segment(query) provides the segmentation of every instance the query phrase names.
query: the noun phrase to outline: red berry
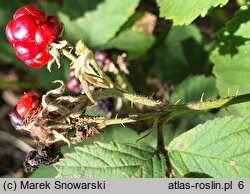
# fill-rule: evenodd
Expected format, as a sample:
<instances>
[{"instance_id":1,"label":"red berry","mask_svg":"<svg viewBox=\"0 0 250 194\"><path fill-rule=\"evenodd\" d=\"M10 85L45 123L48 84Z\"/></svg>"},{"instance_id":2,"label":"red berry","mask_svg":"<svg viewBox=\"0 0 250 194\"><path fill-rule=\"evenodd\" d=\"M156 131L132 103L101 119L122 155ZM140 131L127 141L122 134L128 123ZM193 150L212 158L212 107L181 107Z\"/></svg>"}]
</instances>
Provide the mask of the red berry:
<instances>
[{"instance_id":1,"label":"red berry","mask_svg":"<svg viewBox=\"0 0 250 194\"><path fill-rule=\"evenodd\" d=\"M26 5L28 6L24 6L20 8L14 13L13 18L15 20L20 17L26 15L31 15L35 17L37 22L37 24L45 23L46 21L46 15L41 11L35 7L34 6Z\"/></svg>"},{"instance_id":2,"label":"red berry","mask_svg":"<svg viewBox=\"0 0 250 194\"><path fill-rule=\"evenodd\" d=\"M13 36L11 30L12 29L14 28L15 22L16 21L12 20L7 24L6 28L6 32L5 30L7 38L10 43L13 44L17 41L16 40Z\"/></svg>"},{"instance_id":3,"label":"red berry","mask_svg":"<svg viewBox=\"0 0 250 194\"><path fill-rule=\"evenodd\" d=\"M52 57L51 56L47 50L48 49L46 49L42 50L34 59L29 60L25 60L24 63L29 66L33 68L38 68L42 66L50 61Z\"/></svg>"},{"instance_id":4,"label":"red berry","mask_svg":"<svg viewBox=\"0 0 250 194\"><path fill-rule=\"evenodd\" d=\"M11 32L13 36L15 39L23 42L26 41L34 41L35 37L35 33L38 26L36 23L35 18L32 16L29 15L25 15L18 18L16 19L18 20L14 20L15 22L15 23L11 29Z\"/></svg>"},{"instance_id":5,"label":"red berry","mask_svg":"<svg viewBox=\"0 0 250 194\"><path fill-rule=\"evenodd\" d=\"M46 48L41 51L40 52L33 60L37 65L38 66L32 66L35 68L40 67L44 64L48 63L51 59L52 57L49 52L48 52Z\"/></svg>"},{"instance_id":6,"label":"red berry","mask_svg":"<svg viewBox=\"0 0 250 194\"><path fill-rule=\"evenodd\" d=\"M50 61L52 57L47 50L48 49L43 49L42 52L41 50L39 54L38 52L38 54L34 59L24 60L23 62L30 67L35 68L37 68L42 67L42 66Z\"/></svg>"},{"instance_id":7,"label":"red berry","mask_svg":"<svg viewBox=\"0 0 250 194\"><path fill-rule=\"evenodd\" d=\"M5 32L8 39L10 43L14 45L14 49L18 57L27 65L31 67L36 68L40 67L44 65L50 61L52 57L49 53L49 46L52 42L56 40L61 33L62 29L62 24L57 17L53 16L46 16L42 11L32 6L28 5L22 7L16 11L14 15L12 20L7 24Z\"/></svg>"},{"instance_id":8,"label":"red berry","mask_svg":"<svg viewBox=\"0 0 250 194\"><path fill-rule=\"evenodd\" d=\"M35 43L31 42L18 42L14 44L14 49L18 57L23 60L28 60L33 58L36 57L39 52L39 50Z\"/></svg>"},{"instance_id":9,"label":"red berry","mask_svg":"<svg viewBox=\"0 0 250 194\"><path fill-rule=\"evenodd\" d=\"M57 36L57 34L53 27L48 24L44 24L40 26L37 29L35 36L35 40L38 46L43 47L45 47L55 40Z\"/></svg>"},{"instance_id":10,"label":"red berry","mask_svg":"<svg viewBox=\"0 0 250 194\"><path fill-rule=\"evenodd\" d=\"M38 68L44 65L44 64L37 63L32 59L28 60L24 60L23 62L28 66L34 68Z\"/></svg>"},{"instance_id":11,"label":"red berry","mask_svg":"<svg viewBox=\"0 0 250 194\"><path fill-rule=\"evenodd\" d=\"M70 91L76 93L81 93L82 89L83 89L80 81L75 77L71 77L67 82L67 87L69 90Z\"/></svg>"},{"instance_id":12,"label":"red berry","mask_svg":"<svg viewBox=\"0 0 250 194\"><path fill-rule=\"evenodd\" d=\"M54 29L56 32L58 37L60 35L63 27L62 28L62 24L58 18L54 16L48 16L47 19L47 23L51 25Z\"/></svg>"},{"instance_id":13,"label":"red berry","mask_svg":"<svg viewBox=\"0 0 250 194\"><path fill-rule=\"evenodd\" d=\"M16 107L16 110L19 115L23 118L25 118L26 114L33 108L37 107L38 106L40 102L39 95L37 93L33 92L29 92L27 93L26 93L22 96L21 97Z\"/></svg>"}]
</instances>

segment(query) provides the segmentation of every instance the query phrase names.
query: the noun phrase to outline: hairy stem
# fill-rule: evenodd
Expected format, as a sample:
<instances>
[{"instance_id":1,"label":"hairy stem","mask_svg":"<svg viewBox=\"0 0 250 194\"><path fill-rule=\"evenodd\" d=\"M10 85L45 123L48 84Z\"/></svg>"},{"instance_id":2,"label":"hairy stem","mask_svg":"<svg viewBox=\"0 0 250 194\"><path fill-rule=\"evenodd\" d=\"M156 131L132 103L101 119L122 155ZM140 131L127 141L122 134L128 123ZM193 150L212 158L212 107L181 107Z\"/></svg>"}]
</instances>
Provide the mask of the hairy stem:
<instances>
[{"instance_id":1,"label":"hairy stem","mask_svg":"<svg viewBox=\"0 0 250 194\"><path fill-rule=\"evenodd\" d=\"M109 97L121 97L128 100L132 102L142 104L151 107L152 109L150 113L145 113L133 115L123 118L118 118L108 119L99 122L99 126L102 128L109 125L118 124L122 124L140 121L141 120L157 119L159 116L166 119L168 121L175 117L189 112L200 111L210 110L210 109L226 107L230 105L246 102L250 101L250 94L235 96L204 102L195 103L191 103L180 105L165 105L145 97L134 94L128 93L122 90L115 88L107 89L98 91L93 94L94 100L98 100ZM85 102L87 99L85 96Z\"/></svg>"},{"instance_id":2,"label":"hairy stem","mask_svg":"<svg viewBox=\"0 0 250 194\"><path fill-rule=\"evenodd\" d=\"M161 107L161 103L148 98L143 96L140 96L136 94L129 93L123 90L116 88L110 88L112 89L108 89L102 90L93 94L94 99L97 100L101 99L104 97L121 97L130 101L133 103L136 103L144 105L151 107L155 107L155 108L159 107L159 108Z\"/></svg>"},{"instance_id":3,"label":"hairy stem","mask_svg":"<svg viewBox=\"0 0 250 194\"><path fill-rule=\"evenodd\" d=\"M96 100L109 97L121 97L130 101L133 103L137 103L151 107L166 112L173 112L172 115L175 116L189 112L194 111L201 111L213 109L218 108L226 107L230 105L242 103L250 101L250 94L246 94L237 96L233 96L209 101L195 103L191 103L179 105L170 105L162 104L161 102L155 101L146 97L131 93L129 93L120 89L114 88L110 88L112 89L107 89L99 91L93 94L93 96Z\"/></svg>"},{"instance_id":4,"label":"hairy stem","mask_svg":"<svg viewBox=\"0 0 250 194\"><path fill-rule=\"evenodd\" d=\"M189 109L194 110L210 110L210 109L226 107L230 105L237 104L250 101L250 94L242 94L244 95L232 96L211 101L195 103L190 103L186 105Z\"/></svg>"},{"instance_id":5,"label":"hairy stem","mask_svg":"<svg viewBox=\"0 0 250 194\"><path fill-rule=\"evenodd\" d=\"M155 112L152 114L153 113L148 113L133 115L129 115L128 117L122 118L106 119L108 118L96 120L97 124L98 122L98 127L101 129L109 125L120 124L131 123L144 120L154 119L158 117L163 115L163 113L161 112Z\"/></svg>"}]
</instances>

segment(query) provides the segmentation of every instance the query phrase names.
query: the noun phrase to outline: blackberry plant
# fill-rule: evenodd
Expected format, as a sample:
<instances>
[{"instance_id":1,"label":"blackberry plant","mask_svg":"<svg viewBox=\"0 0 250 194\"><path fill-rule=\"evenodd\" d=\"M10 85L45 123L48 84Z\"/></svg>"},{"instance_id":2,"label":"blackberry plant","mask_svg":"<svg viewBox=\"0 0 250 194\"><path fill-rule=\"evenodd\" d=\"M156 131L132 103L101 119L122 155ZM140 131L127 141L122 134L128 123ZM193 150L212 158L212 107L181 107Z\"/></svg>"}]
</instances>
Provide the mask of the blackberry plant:
<instances>
[{"instance_id":1,"label":"blackberry plant","mask_svg":"<svg viewBox=\"0 0 250 194\"><path fill-rule=\"evenodd\" d=\"M2 62L18 64L36 78L42 88L38 93L31 89L26 89L9 115L13 127L22 134L31 137L34 148L28 152L23 164L26 172L33 172L32 177L40 177L53 169L57 177L136 177L140 178L153 177L250 177L249 136L250 132L249 105L250 98L248 54L249 7L249 2L237 3L224 0L191 3L183 0L170 1L166 0L146 1L133 0L123 1L109 0L95 1L91 7L88 1L69 1L78 5L73 13L67 0L60 4L55 4L50 10L47 1L39 2L34 5L23 5L14 10L12 19L6 22L6 37L11 45L6 43L6 48L13 45L16 56L12 55L10 49L3 50L9 58L0 54ZM52 12L55 16L46 16L45 12ZM226 17L219 17L224 13Z\"/></svg>"}]
</instances>

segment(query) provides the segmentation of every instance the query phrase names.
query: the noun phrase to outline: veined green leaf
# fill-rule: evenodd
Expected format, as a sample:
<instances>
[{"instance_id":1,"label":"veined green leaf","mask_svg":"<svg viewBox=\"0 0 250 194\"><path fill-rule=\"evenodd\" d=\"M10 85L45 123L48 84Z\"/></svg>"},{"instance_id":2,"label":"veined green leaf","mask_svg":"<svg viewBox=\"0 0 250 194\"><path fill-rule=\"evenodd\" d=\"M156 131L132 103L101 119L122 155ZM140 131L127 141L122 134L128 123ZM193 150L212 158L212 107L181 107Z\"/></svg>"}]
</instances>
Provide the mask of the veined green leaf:
<instances>
[{"instance_id":1,"label":"veined green leaf","mask_svg":"<svg viewBox=\"0 0 250 194\"><path fill-rule=\"evenodd\" d=\"M169 146L169 155L172 165L179 176L184 176L193 173L199 173L208 175L212 177L221 178L227 178L250 177L250 149L249 151L250 143L250 119L246 117L242 118L238 117L227 117L223 118L219 118L206 122L205 124L199 125L187 132L174 139Z\"/></svg>"},{"instance_id":2,"label":"veined green leaf","mask_svg":"<svg viewBox=\"0 0 250 194\"><path fill-rule=\"evenodd\" d=\"M178 25L189 24L194 20L200 15L204 17L207 13L209 9L215 7L219 5L221 6L225 5L228 1L229 0L157 0L157 2L160 8L160 16L165 18L168 19L172 19L174 24L174 25Z\"/></svg>"}]
</instances>

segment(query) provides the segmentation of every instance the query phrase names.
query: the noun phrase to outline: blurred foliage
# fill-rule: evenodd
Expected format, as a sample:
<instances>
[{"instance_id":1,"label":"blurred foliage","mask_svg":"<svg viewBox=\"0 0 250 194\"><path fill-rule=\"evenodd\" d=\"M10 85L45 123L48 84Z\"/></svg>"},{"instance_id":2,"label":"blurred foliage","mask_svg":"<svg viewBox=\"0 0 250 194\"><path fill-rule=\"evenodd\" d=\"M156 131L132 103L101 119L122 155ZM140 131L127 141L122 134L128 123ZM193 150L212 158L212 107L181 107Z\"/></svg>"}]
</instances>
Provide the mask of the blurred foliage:
<instances>
[{"instance_id":1,"label":"blurred foliage","mask_svg":"<svg viewBox=\"0 0 250 194\"><path fill-rule=\"evenodd\" d=\"M0 0L0 51L0 61L2 69L14 68L21 72L18 76L22 77L23 83L17 81L9 82L5 80L0 80L0 86L5 89L11 86L35 89L42 89L46 91L55 87L51 82L58 79L68 81L70 61L65 58L60 59L62 65L59 70L55 63L52 67L52 73L48 72L46 66L39 69L31 69L24 65L17 57L5 36L5 25L10 21L15 10L23 5L32 4L42 9L48 14L57 15L64 24L67 39L74 45L79 39L83 39L86 44L94 51L102 49L107 49L113 53L113 58L125 51L128 55L126 61L130 73L127 77L135 92L154 97L158 100L164 99L169 103L175 103L180 99L179 103L198 102L203 94L206 100L233 95L239 90L239 94L250 93L249 79L250 63L249 55L250 8L247 0L230 1L224 8L217 6L227 4L227 0L205 1L194 0L190 1L180 0L171 1L165 0L128 0L124 1L110 0L44 0L28 1L22 0L16 1ZM139 125L139 130L128 127L116 126L105 128L103 134L91 138L76 146L88 146L97 141L105 144L110 142L125 143L135 143L139 145L156 146L156 131L151 129L153 124L145 122ZM223 109L209 112L189 114L176 118L166 125L164 133L165 143L168 144L180 134L209 119L230 114ZM250 103L239 104L227 109L231 114L242 115L250 115ZM53 177L58 174L54 167L42 168L31 176L36 177ZM63 147L63 153L69 153L74 151L75 146L69 147ZM87 110L87 114L98 115L104 115L98 110ZM126 114L129 108L124 106L121 111L121 115ZM138 139L147 134L146 137L137 142ZM208 174L206 170L199 172ZM193 172L185 171L188 175ZM19 94L24 91L18 90ZM175 146L175 142L170 145Z\"/></svg>"},{"instance_id":2,"label":"blurred foliage","mask_svg":"<svg viewBox=\"0 0 250 194\"><path fill-rule=\"evenodd\" d=\"M234 19L229 22L224 29L219 32L220 45L215 49L211 55L211 59L215 65L213 71L216 77L217 77L216 82L220 95L226 96L228 92L232 95L234 95L238 90L240 94L245 94L250 92L249 79L249 72L250 68L249 63L249 59L250 45L249 47L250 37L249 33L250 27L250 5L248 4L243 6L242 6L235 16ZM250 102L242 104L236 105L229 108L229 111L241 115L250 115Z\"/></svg>"}]
</instances>

